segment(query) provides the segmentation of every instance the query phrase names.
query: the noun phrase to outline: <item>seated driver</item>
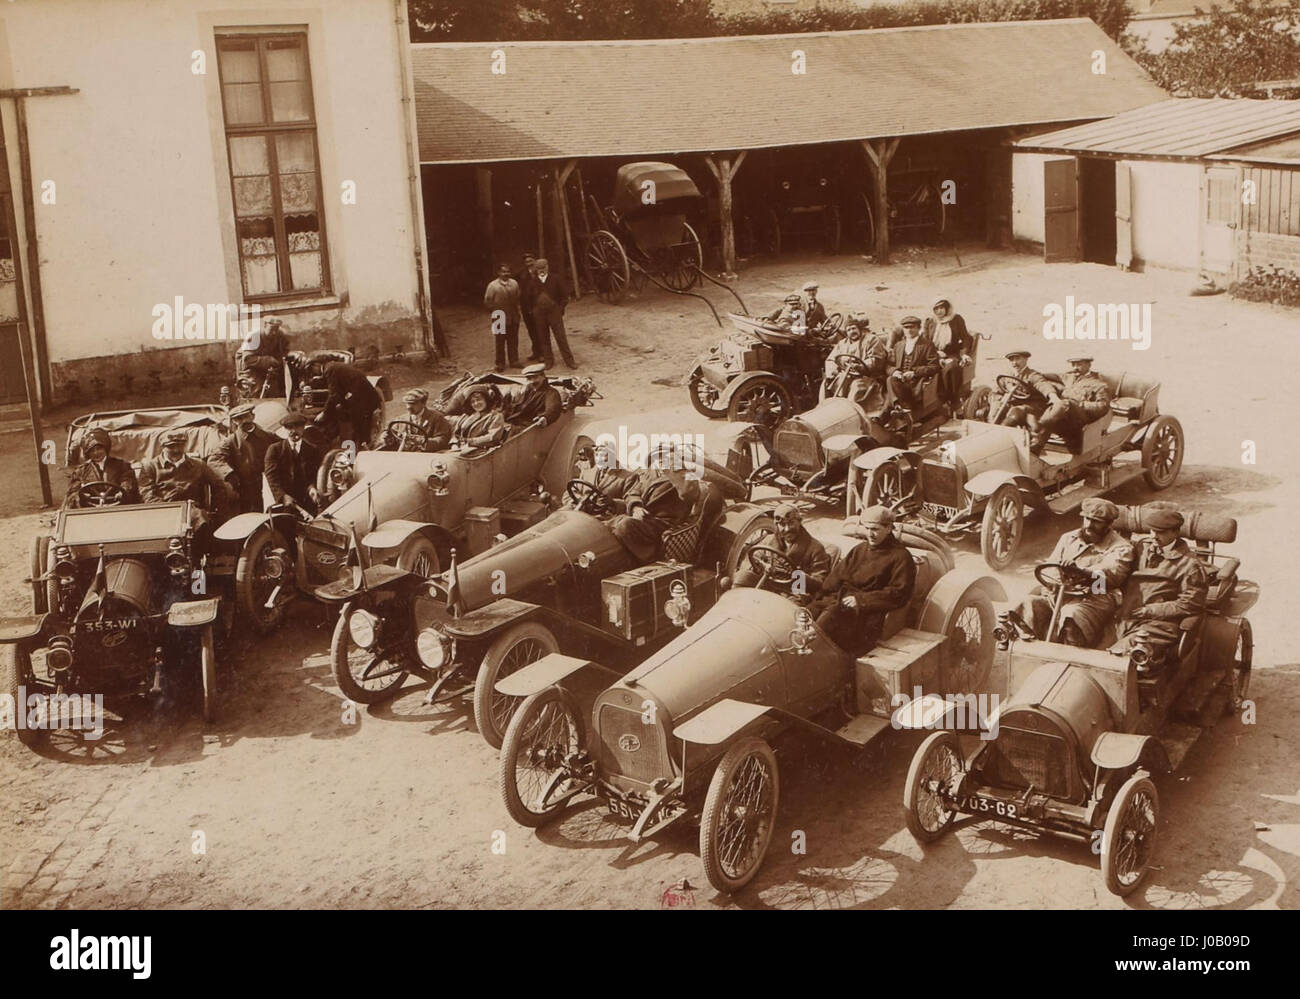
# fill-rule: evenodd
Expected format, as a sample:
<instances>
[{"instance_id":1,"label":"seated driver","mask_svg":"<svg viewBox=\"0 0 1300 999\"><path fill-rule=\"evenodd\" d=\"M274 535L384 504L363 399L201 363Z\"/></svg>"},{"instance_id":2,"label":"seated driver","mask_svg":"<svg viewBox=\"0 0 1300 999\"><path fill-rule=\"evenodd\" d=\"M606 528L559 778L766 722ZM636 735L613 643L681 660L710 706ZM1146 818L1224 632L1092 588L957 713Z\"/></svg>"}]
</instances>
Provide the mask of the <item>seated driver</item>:
<instances>
[{"instance_id":1,"label":"seated driver","mask_svg":"<svg viewBox=\"0 0 1300 999\"><path fill-rule=\"evenodd\" d=\"M166 432L162 437L160 457L143 460L139 478L140 493L145 503L174 502L188 500L205 510L210 488L211 513L233 509L238 501L235 491L211 466L201 459L186 453L187 436L185 431L177 429Z\"/></svg>"},{"instance_id":2,"label":"seated driver","mask_svg":"<svg viewBox=\"0 0 1300 999\"><path fill-rule=\"evenodd\" d=\"M1150 504L1142 509L1142 522L1153 533L1137 542L1134 569L1128 579L1118 613L1117 642L1110 648L1113 653L1126 654L1138 646L1149 652L1149 661L1138 668L1139 675L1155 676L1163 669L1169 653L1179 639L1182 619L1204 613L1208 589L1208 576L1205 566L1178 532L1184 520L1182 514L1162 504Z\"/></svg>"},{"instance_id":3,"label":"seated driver","mask_svg":"<svg viewBox=\"0 0 1300 999\"><path fill-rule=\"evenodd\" d=\"M1032 444L1040 432L1039 418L1053 401L1061 398L1057 384L1028 366L1030 351L1014 350L1005 354L1005 358L1011 363L1013 376L1038 391L1039 395L1010 405L997 422L1003 425L1029 428ZM990 397L990 414L996 413L1002 405L1003 396L995 390Z\"/></svg>"},{"instance_id":4,"label":"seated driver","mask_svg":"<svg viewBox=\"0 0 1300 999\"><path fill-rule=\"evenodd\" d=\"M780 585L769 580L764 583L764 589L787 592L799 605L806 605L820 594L830 568L830 558L824 546L809 534L803 525L801 511L792 504L783 503L774 510L774 531L759 535L755 545L772 548L782 553L794 569L794 579ZM753 587L759 584L761 575L746 561L737 571L734 582L735 587Z\"/></svg>"},{"instance_id":5,"label":"seated driver","mask_svg":"<svg viewBox=\"0 0 1300 999\"><path fill-rule=\"evenodd\" d=\"M846 321L844 338L836 343L826 361L826 378L823 385L823 398L837 397L848 398L861 404L870 392L871 382L879 383L883 380L888 363L888 355L883 341L870 330L867 316L855 313ZM836 358L841 356L852 357L862 361L867 372L864 376L857 365L838 362Z\"/></svg>"},{"instance_id":6,"label":"seated driver","mask_svg":"<svg viewBox=\"0 0 1300 999\"><path fill-rule=\"evenodd\" d=\"M658 557L663 536L666 532L687 523L701 495L700 485L689 477L683 468L646 468L628 485L624 500L627 513L614 516L609 527L624 547L642 563L648 563Z\"/></svg>"},{"instance_id":7,"label":"seated driver","mask_svg":"<svg viewBox=\"0 0 1300 999\"><path fill-rule=\"evenodd\" d=\"M129 462L111 455L111 437L103 428L91 428L83 433L80 440L81 451L86 460L79 465L72 474L63 506L67 508L76 508L79 504L78 491L82 485L93 482L106 482L118 487L122 492L121 504L135 504L140 502L140 492L136 475Z\"/></svg>"},{"instance_id":8,"label":"seated driver","mask_svg":"<svg viewBox=\"0 0 1300 999\"><path fill-rule=\"evenodd\" d=\"M592 461L575 477L598 488L608 502L610 513L626 513L625 497L628 490L637 479L637 472L622 467L615 449L609 443L600 443L594 448ZM589 494L579 490L577 501L566 491L564 505L569 508L579 508Z\"/></svg>"},{"instance_id":9,"label":"seated driver","mask_svg":"<svg viewBox=\"0 0 1300 999\"><path fill-rule=\"evenodd\" d=\"M1068 442L1080 433L1087 424L1109 413L1112 394L1109 386L1101 376L1091 370L1092 358L1084 356L1070 358L1071 371L1063 376L1064 390L1047 408L1039 418L1039 431L1030 444L1040 449L1051 433L1055 432Z\"/></svg>"},{"instance_id":10,"label":"seated driver","mask_svg":"<svg viewBox=\"0 0 1300 999\"><path fill-rule=\"evenodd\" d=\"M468 448L489 447L504 440L506 430L505 419L498 404L500 395L492 385L477 385L472 387L466 399L468 411L457 418L452 428L452 444Z\"/></svg>"},{"instance_id":11,"label":"seated driver","mask_svg":"<svg viewBox=\"0 0 1300 999\"><path fill-rule=\"evenodd\" d=\"M434 452L446 449L453 435L453 425L444 415L428 406L429 393L421 388L414 388L404 394L403 401L406 411L402 421L413 425L403 429L407 433L416 434L424 438L423 446L419 449L425 452ZM402 444L402 437L386 427L379 439L379 450L397 450Z\"/></svg>"},{"instance_id":12,"label":"seated driver","mask_svg":"<svg viewBox=\"0 0 1300 999\"><path fill-rule=\"evenodd\" d=\"M1111 526L1120 513L1113 502L1099 498L1089 498L1081 506L1082 526L1061 536L1046 562L1074 566L1088 571L1094 581L1088 595L1064 597L1056 641L1073 646L1093 648L1100 642L1105 629L1113 619L1123 593L1123 587L1133 569L1135 555L1133 546ZM1006 615L1023 637L1045 639L1052 614L1054 595L1037 584L1018 606Z\"/></svg>"},{"instance_id":13,"label":"seated driver","mask_svg":"<svg viewBox=\"0 0 1300 999\"><path fill-rule=\"evenodd\" d=\"M885 507L878 505L864 509L857 520L866 537L866 543L855 546L831 572L825 582L820 595L809 607L825 634L845 651L856 657L872 649L880 639L887 614L895 609L906 606L912 598L916 579L916 566L909 551L893 534L894 515Z\"/></svg>"}]
</instances>

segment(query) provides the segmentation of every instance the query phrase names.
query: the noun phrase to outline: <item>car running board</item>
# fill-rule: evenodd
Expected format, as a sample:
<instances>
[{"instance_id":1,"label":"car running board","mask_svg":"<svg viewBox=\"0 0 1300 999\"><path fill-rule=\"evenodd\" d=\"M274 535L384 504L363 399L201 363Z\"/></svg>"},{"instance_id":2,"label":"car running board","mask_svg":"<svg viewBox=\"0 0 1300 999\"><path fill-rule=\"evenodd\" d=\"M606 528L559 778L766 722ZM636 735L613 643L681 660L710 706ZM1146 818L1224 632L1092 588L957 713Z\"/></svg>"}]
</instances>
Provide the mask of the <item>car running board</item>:
<instances>
[{"instance_id":1,"label":"car running board","mask_svg":"<svg viewBox=\"0 0 1300 999\"><path fill-rule=\"evenodd\" d=\"M868 714L858 714L835 732L836 736L845 741L859 747L865 747L878 736L891 728L891 718Z\"/></svg>"}]
</instances>

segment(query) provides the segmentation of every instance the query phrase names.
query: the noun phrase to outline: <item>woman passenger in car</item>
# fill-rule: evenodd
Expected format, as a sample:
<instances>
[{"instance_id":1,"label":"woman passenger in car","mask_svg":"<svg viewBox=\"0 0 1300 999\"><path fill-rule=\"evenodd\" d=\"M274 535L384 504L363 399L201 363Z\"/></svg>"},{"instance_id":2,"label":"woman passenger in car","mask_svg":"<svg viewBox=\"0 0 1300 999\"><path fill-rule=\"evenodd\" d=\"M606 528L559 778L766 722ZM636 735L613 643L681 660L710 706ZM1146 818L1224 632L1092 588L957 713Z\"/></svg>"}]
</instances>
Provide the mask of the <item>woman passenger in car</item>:
<instances>
[{"instance_id":1,"label":"woman passenger in car","mask_svg":"<svg viewBox=\"0 0 1300 999\"><path fill-rule=\"evenodd\" d=\"M453 427L452 444L470 448L489 447L503 439L505 430L505 421L498 403L498 393L489 386L475 386L466 399L469 411L457 418Z\"/></svg>"}]
</instances>

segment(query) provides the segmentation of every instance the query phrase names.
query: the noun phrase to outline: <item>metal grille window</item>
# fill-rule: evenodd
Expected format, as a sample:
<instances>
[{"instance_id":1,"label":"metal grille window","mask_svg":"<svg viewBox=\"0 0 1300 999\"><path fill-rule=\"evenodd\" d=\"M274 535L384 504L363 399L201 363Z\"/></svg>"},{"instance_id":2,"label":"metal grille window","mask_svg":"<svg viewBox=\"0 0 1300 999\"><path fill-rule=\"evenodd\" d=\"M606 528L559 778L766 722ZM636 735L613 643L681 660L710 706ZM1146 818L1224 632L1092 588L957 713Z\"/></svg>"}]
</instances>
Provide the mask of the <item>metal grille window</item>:
<instances>
[{"instance_id":1,"label":"metal grille window","mask_svg":"<svg viewBox=\"0 0 1300 999\"><path fill-rule=\"evenodd\" d=\"M306 37L305 33L262 35L217 35L217 47L241 274L245 299L256 300L328 290L326 244L322 217L320 175Z\"/></svg>"},{"instance_id":2,"label":"metal grille window","mask_svg":"<svg viewBox=\"0 0 1300 999\"><path fill-rule=\"evenodd\" d=\"M1234 177L1222 177L1210 175L1207 179L1207 220L1212 222L1231 223L1235 221L1235 203L1238 196L1238 188Z\"/></svg>"}]
</instances>

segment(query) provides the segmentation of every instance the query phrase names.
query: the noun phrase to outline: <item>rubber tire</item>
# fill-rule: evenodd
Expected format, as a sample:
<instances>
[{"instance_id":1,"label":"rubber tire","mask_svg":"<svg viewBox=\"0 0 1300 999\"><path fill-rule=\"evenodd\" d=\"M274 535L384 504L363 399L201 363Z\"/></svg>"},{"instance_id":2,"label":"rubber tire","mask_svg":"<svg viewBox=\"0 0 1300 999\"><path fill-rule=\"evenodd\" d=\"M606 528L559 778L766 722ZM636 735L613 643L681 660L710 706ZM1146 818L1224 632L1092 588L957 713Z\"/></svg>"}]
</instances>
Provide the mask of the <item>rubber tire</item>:
<instances>
[{"instance_id":1,"label":"rubber tire","mask_svg":"<svg viewBox=\"0 0 1300 999\"><path fill-rule=\"evenodd\" d=\"M722 417L725 412L723 407L712 408L708 406L698 397L697 385L704 379L697 366L691 376L688 385L688 390L693 408L701 415L711 419Z\"/></svg>"},{"instance_id":2,"label":"rubber tire","mask_svg":"<svg viewBox=\"0 0 1300 999\"><path fill-rule=\"evenodd\" d=\"M957 816L957 811L950 812L949 817L938 830L929 830L922 826L916 813L918 789L923 766L928 756L934 752L940 743L948 744L959 760L964 759L955 732L945 730L932 733L924 740L913 755L904 786L903 803L904 818L909 832L918 843L925 844L933 843L944 836Z\"/></svg>"},{"instance_id":3,"label":"rubber tire","mask_svg":"<svg viewBox=\"0 0 1300 999\"><path fill-rule=\"evenodd\" d=\"M1011 565L1022 541L1024 530L1024 505L1017 487L1012 483L1002 483L987 501L980 532L980 543L981 553L987 565L996 571L1003 571ZM995 512L1000 500L1009 493L1014 494L1016 503L1015 530L1015 538L1005 557L999 558L992 550L991 535Z\"/></svg>"},{"instance_id":4,"label":"rubber tire","mask_svg":"<svg viewBox=\"0 0 1300 999\"><path fill-rule=\"evenodd\" d=\"M283 622L287 606L287 601L270 612L262 606L254 606L250 576L257 559L263 549L269 546L275 547L278 540L280 546L292 551L292 547L273 528L260 527L245 542L241 551L234 576L235 596L239 610L255 631L263 635L274 630ZM296 586L291 575L285 585Z\"/></svg>"},{"instance_id":5,"label":"rubber tire","mask_svg":"<svg viewBox=\"0 0 1300 999\"><path fill-rule=\"evenodd\" d=\"M19 687L24 685L30 671L27 654L15 644L0 645L0 691L8 696L14 710L14 732L22 746L32 748L41 744L48 738L48 729L32 729L18 725L18 712L26 713L26 702L19 699Z\"/></svg>"},{"instance_id":6,"label":"rubber tire","mask_svg":"<svg viewBox=\"0 0 1300 999\"><path fill-rule=\"evenodd\" d=\"M732 422L742 422L753 423L757 421L741 418L739 402L745 397L745 393L759 386L768 385L775 387L779 394L781 403L783 407L783 413L780 418L761 425L768 426L775 426L794 415L793 408L793 400L788 390L780 380L773 376L767 376L760 378L756 378L732 396L727 407L727 419Z\"/></svg>"},{"instance_id":7,"label":"rubber tire","mask_svg":"<svg viewBox=\"0 0 1300 999\"><path fill-rule=\"evenodd\" d=\"M1158 492L1171 486L1177 479L1185 454L1185 436L1179 421L1172 416L1160 415L1149 426L1143 440L1141 459L1144 479L1149 488ZM1178 441L1178 451L1174 467L1167 480L1162 483L1153 477L1150 468L1157 432L1167 426L1172 426Z\"/></svg>"},{"instance_id":8,"label":"rubber tire","mask_svg":"<svg viewBox=\"0 0 1300 999\"><path fill-rule=\"evenodd\" d=\"M1253 629L1248 619L1242 618L1240 624L1240 635L1239 640L1242 644L1242 657L1235 662L1240 663L1240 670L1236 665L1228 671L1229 698L1225 708L1225 716L1239 713L1248 693L1250 676L1253 662ZM1238 699L1238 686L1236 682L1236 675L1239 671L1244 675L1241 690L1242 697Z\"/></svg>"},{"instance_id":9,"label":"rubber tire","mask_svg":"<svg viewBox=\"0 0 1300 999\"><path fill-rule=\"evenodd\" d=\"M572 720L576 731L578 751L584 750L586 743L585 723L582 714L571 694L556 686L550 686L527 697L516 711L506 731L500 755L499 784L502 799L511 818L520 825L529 828L538 828L550 821L564 806L559 804L543 813L536 813L525 807L518 794L514 771L514 761L519 754L521 741L532 715L539 711L539 707L553 700L558 701Z\"/></svg>"},{"instance_id":10,"label":"rubber tire","mask_svg":"<svg viewBox=\"0 0 1300 999\"><path fill-rule=\"evenodd\" d=\"M202 710L203 720L207 725L218 721L217 694L216 658L213 635L211 625L203 629L201 640L200 661L203 706Z\"/></svg>"},{"instance_id":11,"label":"rubber tire","mask_svg":"<svg viewBox=\"0 0 1300 999\"><path fill-rule=\"evenodd\" d=\"M968 689L953 689L949 681L949 664L951 660L946 643L941 658L941 676L943 692L956 694L975 693L985 688L992 668L995 651L993 632L996 623L993 602L982 589L973 589L966 594L954 610L952 616L954 623L968 606L975 606L978 610L980 621L982 653L982 663Z\"/></svg>"},{"instance_id":12,"label":"rubber tire","mask_svg":"<svg viewBox=\"0 0 1300 999\"><path fill-rule=\"evenodd\" d=\"M421 533L407 538L400 546L396 561L397 568L411 572L415 572L427 579L440 572L440 559L437 547L434 541ZM417 573L416 564L421 556L427 556L431 564L430 572L425 573Z\"/></svg>"},{"instance_id":13,"label":"rubber tire","mask_svg":"<svg viewBox=\"0 0 1300 999\"><path fill-rule=\"evenodd\" d=\"M992 388L986 385L973 386L971 393L964 402L961 412L962 417L969 420L980 420L976 413L981 409L985 410L985 420L988 416Z\"/></svg>"},{"instance_id":14,"label":"rubber tire","mask_svg":"<svg viewBox=\"0 0 1300 999\"><path fill-rule=\"evenodd\" d=\"M720 892L730 894L740 890L752 880L761 866L773 839L779 802L779 774L775 755L768 743L758 737L748 737L740 740L727 749L712 776L700 819L700 853L706 876L713 887ZM765 841L751 867L738 878L730 878L723 872L715 838L721 822L726 791L735 773L747 758L754 754L764 757L772 777L772 806L770 823Z\"/></svg>"},{"instance_id":15,"label":"rubber tire","mask_svg":"<svg viewBox=\"0 0 1300 999\"><path fill-rule=\"evenodd\" d=\"M1135 774L1122 785L1107 815L1101 846L1101 867L1107 890L1120 897L1126 897L1141 886L1149 871L1149 863L1134 882L1127 886L1120 884L1117 873L1114 868L1115 860L1114 850L1110 848L1113 843L1122 816L1126 810L1130 799L1140 790L1145 790L1151 795L1155 814L1148 859L1153 856L1158 837L1159 809L1159 796L1154 784L1148 777Z\"/></svg>"},{"instance_id":16,"label":"rubber tire","mask_svg":"<svg viewBox=\"0 0 1300 999\"><path fill-rule=\"evenodd\" d=\"M46 582L37 582L38 578L45 575L48 567L47 563L49 539L44 534L32 537L29 548L30 570L32 593L32 614L37 615L45 613L49 610L48 590Z\"/></svg>"},{"instance_id":17,"label":"rubber tire","mask_svg":"<svg viewBox=\"0 0 1300 999\"><path fill-rule=\"evenodd\" d=\"M332 636L330 650L332 671L336 683L344 696L355 703L368 705L382 702L396 695L409 675L409 670L393 675L397 677L390 685L378 690L370 690L360 686L353 678L347 663L347 655L350 636L348 621L353 611L360 608L357 601L348 601L341 610Z\"/></svg>"},{"instance_id":18,"label":"rubber tire","mask_svg":"<svg viewBox=\"0 0 1300 999\"><path fill-rule=\"evenodd\" d=\"M511 649L525 639L536 639L545 647L548 653L560 652L558 641L550 629L535 621L525 621L517 624L493 641L483 656L476 678L473 697L473 710L475 723L481 736L492 748L501 749L505 731L497 729L492 720L492 702L495 684L501 675L499 671L503 660Z\"/></svg>"},{"instance_id":19,"label":"rubber tire","mask_svg":"<svg viewBox=\"0 0 1300 999\"><path fill-rule=\"evenodd\" d=\"M728 551L724 572L733 582L739 569L748 563L743 561L745 552L765 532L770 534L774 531L775 523L771 516L760 516L751 521L734 539Z\"/></svg>"}]
</instances>

